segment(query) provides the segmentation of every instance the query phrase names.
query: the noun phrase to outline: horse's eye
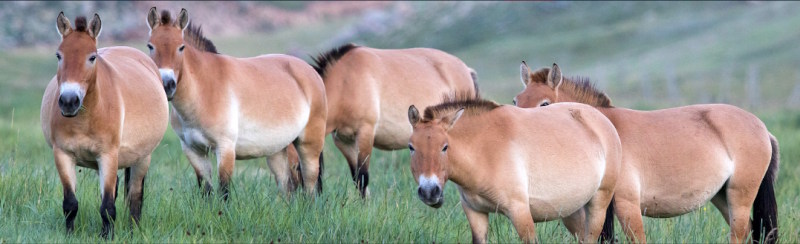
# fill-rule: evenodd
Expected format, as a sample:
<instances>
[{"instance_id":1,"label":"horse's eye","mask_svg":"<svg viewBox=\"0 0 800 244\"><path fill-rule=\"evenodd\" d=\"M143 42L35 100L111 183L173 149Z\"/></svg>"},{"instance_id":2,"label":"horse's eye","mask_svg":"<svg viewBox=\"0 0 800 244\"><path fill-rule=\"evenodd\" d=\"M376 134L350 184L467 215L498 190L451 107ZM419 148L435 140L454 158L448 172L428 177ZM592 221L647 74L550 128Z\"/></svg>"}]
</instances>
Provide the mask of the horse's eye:
<instances>
[{"instance_id":1,"label":"horse's eye","mask_svg":"<svg viewBox=\"0 0 800 244\"><path fill-rule=\"evenodd\" d=\"M408 147L411 152L414 152L415 150L415 148L410 144L408 144Z\"/></svg>"},{"instance_id":2,"label":"horse's eye","mask_svg":"<svg viewBox=\"0 0 800 244\"><path fill-rule=\"evenodd\" d=\"M154 48L151 44L147 44L147 48L151 51L155 50L154 49Z\"/></svg>"},{"instance_id":3,"label":"horse's eye","mask_svg":"<svg viewBox=\"0 0 800 244\"><path fill-rule=\"evenodd\" d=\"M447 144L443 147L442 152L446 152L449 146Z\"/></svg>"},{"instance_id":4,"label":"horse's eye","mask_svg":"<svg viewBox=\"0 0 800 244\"><path fill-rule=\"evenodd\" d=\"M517 106L517 101L515 97L512 101L513 105L516 106Z\"/></svg>"},{"instance_id":5,"label":"horse's eye","mask_svg":"<svg viewBox=\"0 0 800 244\"><path fill-rule=\"evenodd\" d=\"M56 57L58 61L59 59L59 62L62 58L60 54L58 53L56 53Z\"/></svg>"},{"instance_id":6,"label":"horse's eye","mask_svg":"<svg viewBox=\"0 0 800 244\"><path fill-rule=\"evenodd\" d=\"M96 55L92 55L91 57L90 55L89 61L92 63L94 63L96 59Z\"/></svg>"},{"instance_id":7,"label":"horse's eye","mask_svg":"<svg viewBox=\"0 0 800 244\"><path fill-rule=\"evenodd\" d=\"M185 47L185 45L181 45L178 50L179 52L183 52Z\"/></svg>"},{"instance_id":8,"label":"horse's eye","mask_svg":"<svg viewBox=\"0 0 800 244\"><path fill-rule=\"evenodd\" d=\"M545 106L550 105L550 103L545 101L546 102L544 102L539 106Z\"/></svg>"}]
</instances>

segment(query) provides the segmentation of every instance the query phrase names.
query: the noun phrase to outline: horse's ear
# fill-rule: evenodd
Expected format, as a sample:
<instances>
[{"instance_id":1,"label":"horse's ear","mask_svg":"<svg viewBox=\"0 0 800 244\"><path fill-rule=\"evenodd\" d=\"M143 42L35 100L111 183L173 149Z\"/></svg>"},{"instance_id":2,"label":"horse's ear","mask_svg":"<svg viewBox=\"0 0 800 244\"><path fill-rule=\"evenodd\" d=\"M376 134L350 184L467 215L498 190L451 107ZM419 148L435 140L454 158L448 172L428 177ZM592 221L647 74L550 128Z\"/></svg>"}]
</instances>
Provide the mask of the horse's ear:
<instances>
[{"instance_id":1,"label":"horse's ear","mask_svg":"<svg viewBox=\"0 0 800 244\"><path fill-rule=\"evenodd\" d=\"M88 33L92 38L97 39L101 32L101 20L98 14L96 13L95 13L93 18L90 22L88 27Z\"/></svg>"},{"instance_id":2,"label":"horse's ear","mask_svg":"<svg viewBox=\"0 0 800 244\"><path fill-rule=\"evenodd\" d=\"M445 117L441 120L445 123L447 123L447 128L448 130L452 128L455 124L458 119L462 116L465 109L463 108L460 109L450 116Z\"/></svg>"},{"instance_id":3,"label":"horse's ear","mask_svg":"<svg viewBox=\"0 0 800 244\"><path fill-rule=\"evenodd\" d=\"M559 66L555 63L554 63L552 68L551 68L547 77L547 83L550 87L555 89L561 84L563 79L562 77L562 73L560 70Z\"/></svg>"},{"instance_id":4,"label":"horse's ear","mask_svg":"<svg viewBox=\"0 0 800 244\"><path fill-rule=\"evenodd\" d=\"M69 19L65 16L63 12L60 12L57 18L56 24L57 30L62 38L72 32L72 28Z\"/></svg>"},{"instance_id":5,"label":"horse's ear","mask_svg":"<svg viewBox=\"0 0 800 244\"><path fill-rule=\"evenodd\" d=\"M408 110L408 118L411 125L413 126L417 123L419 122L419 112L414 105L411 105Z\"/></svg>"},{"instance_id":6,"label":"horse's ear","mask_svg":"<svg viewBox=\"0 0 800 244\"><path fill-rule=\"evenodd\" d=\"M157 12L157 8L154 6L153 8L152 6L148 13L147 18L148 27L149 27L151 31L155 28L158 23L159 25L158 18L159 20L159 15Z\"/></svg>"},{"instance_id":7,"label":"horse's ear","mask_svg":"<svg viewBox=\"0 0 800 244\"><path fill-rule=\"evenodd\" d=\"M185 9L181 9L181 12L180 12L178 17L177 20L178 27L182 30L183 30L187 27L190 20L189 21L189 16L187 10Z\"/></svg>"},{"instance_id":8,"label":"horse's ear","mask_svg":"<svg viewBox=\"0 0 800 244\"><path fill-rule=\"evenodd\" d=\"M522 63L520 66L520 75L521 81L526 88L531 81L531 78L530 73L531 73L530 69L527 65L525 61L522 61Z\"/></svg>"}]
</instances>

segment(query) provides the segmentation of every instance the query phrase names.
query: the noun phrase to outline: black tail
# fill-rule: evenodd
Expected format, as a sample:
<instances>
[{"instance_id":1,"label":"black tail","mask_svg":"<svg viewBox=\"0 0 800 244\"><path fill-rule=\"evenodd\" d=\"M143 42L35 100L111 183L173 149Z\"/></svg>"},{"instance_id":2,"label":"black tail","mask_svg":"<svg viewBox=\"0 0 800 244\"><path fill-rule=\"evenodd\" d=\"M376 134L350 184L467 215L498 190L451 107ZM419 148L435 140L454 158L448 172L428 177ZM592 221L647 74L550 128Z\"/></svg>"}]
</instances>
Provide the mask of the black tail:
<instances>
[{"instance_id":1,"label":"black tail","mask_svg":"<svg viewBox=\"0 0 800 244\"><path fill-rule=\"evenodd\" d=\"M319 159L319 170L318 179L316 187L317 189L317 193L321 195L323 191L323 184L322 177L324 169L324 165L323 152L320 152Z\"/></svg>"},{"instance_id":2,"label":"black tail","mask_svg":"<svg viewBox=\"0 0 800 244\"><path fill-rule=\"evenodd\" d=\"M772 154L769 166L765 176L762 181L757 194L753 207L752 237L755 243L759 243L759 240L763 237L764 243L778 243L778 230L777 205L774 190L774 184L777 176L779 165L779 150L778 143L774 136L770 135L770 139L772 150Z\"/></svg>"},{"instance_id":3,"label":"black tail","mask_svg":"<svg viewBox=\"0 0 800 244\"><path fill-rule=\"evenodd\" d=\"M608 207L606 212L606 216L600 236L600 243L614 243L614 216L613 212L614 204L614 198L612 197L611 201Z\"/></svg>"}]
</instances>

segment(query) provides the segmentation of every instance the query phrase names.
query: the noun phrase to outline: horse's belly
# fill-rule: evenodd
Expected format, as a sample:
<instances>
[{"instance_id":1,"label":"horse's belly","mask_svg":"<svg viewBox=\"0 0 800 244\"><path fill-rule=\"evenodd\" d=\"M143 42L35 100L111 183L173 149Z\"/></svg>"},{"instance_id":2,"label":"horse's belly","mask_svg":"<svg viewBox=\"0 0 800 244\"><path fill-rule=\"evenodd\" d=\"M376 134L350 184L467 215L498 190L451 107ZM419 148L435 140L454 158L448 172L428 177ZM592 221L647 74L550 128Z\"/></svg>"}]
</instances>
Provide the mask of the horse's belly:
<instances>
[{"instance_id":1,"label":"horse's belly","mask_svg":"<svg viewBox=\"0 0 800 244\"><path fill-rule=\"evenodd\" d=\"M600 153L595 154L591 151L582 156L579 150L571 150L572 154L575 158L554 163L546 160L534 160L533 166L529 167L528 178L529 185L528 190L528 198L532 215L536 221L546 221L563 218L570 215L581 208L595 196L605 176L605 161Z\"/></svg>"},{"instance_id":2,"label":"horse's belly","mask_svg":"<svg viewBox=\"0 0 800 244\"><path fill-rule=\"evenodd\" d=\"M641 210L643 215L651 217L673 217L691 212L699 208L705 204L718 193L728 179L730 175L727 170L719 169L717 174L708 174L703 177L694 177L690 178L675 176L663 181L645 185L642 190L641 203ZM676 179L684 179L684 182L672 182Z\"/></svg>"},{"instance_id":3,"label":"horse's belly","mask_svg":"<svg viewBox=\"0 0 800 244\"><path fill-rule=\"evenodd\" d=\"M273 126L263 126L256 123L245 121L240 121L239 132L236 143L236 155L237 159L246 159L262 157L274 154L286 147L296 139L300 135L304 128L307 121L289 124Z\"/></svg>"},{"instance_id":4,"label":"horse's belly","mask_svg":"<svg viewBox=\"0 0 800 244\"><path fill-rule=\"evenodd\" d=\"M535 222L542 222L556 219L560 219L570 215L584 206L594 195L598 187L592 189L580 190L576 191L562 192L558 195L540 196L533 195L529 197L530 211Z\"/></svg>"},{"instance_id":5,"label":"horse's belly","mask_svg":"<svg viewBox=\"0 0 800 244\"><path fill-rule=\"evenodd\" d=\"M532 217L535 222L543 222L560 219L570 215L581 208L591 199L592 193L587 194L584 192L578 197L573 197L576 195L570 195L564 194L563 197L544 199L545 198L529 197L529 206ZM490 213L497 212L506 212L508 206L500 206L497 202L474 193L466 192L459 186L459 190L464 204L477 211Z\"/></svg>"},{"instance_id":6,"label":"horse's belly","mask_svg":"<svg viewBox=\"0 0 800 244\"><path fill-rule=\"evenodd\" d=\"M650 217L667 218L685 214L693 211L699 208L709 201L719 190L720 187L709 187L706 189L682 189L680 192L676 192L672 194L667 193L662 195L650 194L642 194L641 210L643 215Z\"/></svg>"},{"instance_id":7,"label":"horse's belly","mask_svg":"<svg viewBox=\"0 0 800 244\"><path fill-rule=\"evenodd\" d=\"M389 118L385 118L378 122L374 140L375 147L385 150L395 150L407 148L408 142L411 135L411 126L406 118L399 120L392 120Z\"/></svg>"}]
</instances>

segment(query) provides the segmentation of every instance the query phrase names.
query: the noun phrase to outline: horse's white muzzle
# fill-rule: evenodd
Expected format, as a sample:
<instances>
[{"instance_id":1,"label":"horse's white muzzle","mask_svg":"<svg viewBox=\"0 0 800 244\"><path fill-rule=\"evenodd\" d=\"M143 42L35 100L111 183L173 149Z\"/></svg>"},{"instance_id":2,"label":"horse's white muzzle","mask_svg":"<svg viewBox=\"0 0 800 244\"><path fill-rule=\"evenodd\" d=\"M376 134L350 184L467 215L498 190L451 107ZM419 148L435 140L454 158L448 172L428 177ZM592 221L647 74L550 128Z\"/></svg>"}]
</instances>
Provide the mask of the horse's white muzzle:
<instances>
[{"instance_id":1,"label":"horse's white muzzle","mask_svg":"<svg viewBox=\"0 0 800 244\"><path fill-rule=\"evenodd\" d=\"M58 103L62 116L68 117L72 117L76 116L80 109L82 105L82 103L85 93L79 84L74 82L65 82L60 85L59 90L59 96Z\"/></svg>"},{"instance_id":2,"label":"horse's white muzzle","mask_svg":"<svg viewBox=\"0 0 800 244\"><path fill-rule=\"evenodd\" d=\"M160 74L162 82L167 98L171 101L175 93L177 84L174 72L174 70L170 69L159 69Z\"/></svg>"},{"instance_id":3,"label":"horse's white muzzle","mask_svg":"<svg viewBox=\"0 0 800 244\"><path fill-rule=\"evenodd\" d=\"M441 207L443 203L443 189L440 185L438 181L438 177L435 175L427 176L420 175L419 178L418 196L422 202L432 207L437 208Z\"/></svg>"}]
</instances>

